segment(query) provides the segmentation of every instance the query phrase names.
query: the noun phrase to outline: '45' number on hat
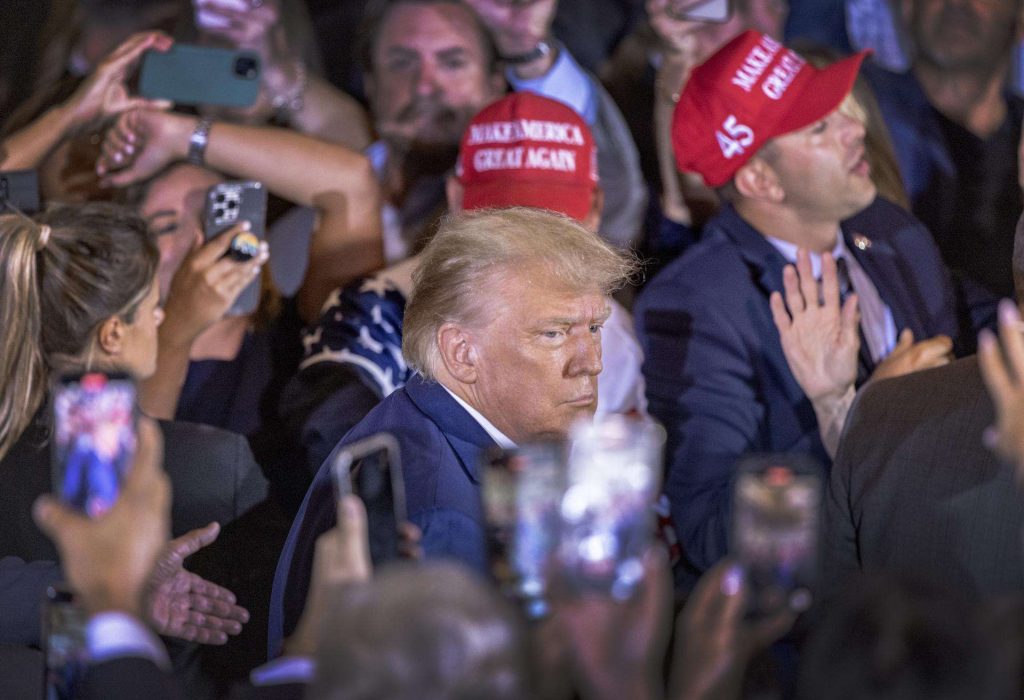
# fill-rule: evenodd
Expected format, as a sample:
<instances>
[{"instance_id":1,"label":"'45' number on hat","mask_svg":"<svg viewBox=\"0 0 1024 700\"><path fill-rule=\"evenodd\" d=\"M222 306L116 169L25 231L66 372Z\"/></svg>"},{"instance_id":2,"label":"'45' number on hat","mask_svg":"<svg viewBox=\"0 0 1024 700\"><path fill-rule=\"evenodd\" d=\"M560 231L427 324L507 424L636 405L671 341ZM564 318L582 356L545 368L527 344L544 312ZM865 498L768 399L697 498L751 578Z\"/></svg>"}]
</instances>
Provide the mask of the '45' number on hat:
<instances>
[{"instance_id":1,"label":"'45' number on hat","mask_svg":"<svg viewBox=\"0 0 1024 700\"><path fill-rule=\"evenodd\" d=\"M722 124L722 130L716 131L716 137L720 148L725 158L730 159L737 155L742 155L755 139L751 128L738 122L735 115L729 115Z\"/></svg>"}]
</instances>

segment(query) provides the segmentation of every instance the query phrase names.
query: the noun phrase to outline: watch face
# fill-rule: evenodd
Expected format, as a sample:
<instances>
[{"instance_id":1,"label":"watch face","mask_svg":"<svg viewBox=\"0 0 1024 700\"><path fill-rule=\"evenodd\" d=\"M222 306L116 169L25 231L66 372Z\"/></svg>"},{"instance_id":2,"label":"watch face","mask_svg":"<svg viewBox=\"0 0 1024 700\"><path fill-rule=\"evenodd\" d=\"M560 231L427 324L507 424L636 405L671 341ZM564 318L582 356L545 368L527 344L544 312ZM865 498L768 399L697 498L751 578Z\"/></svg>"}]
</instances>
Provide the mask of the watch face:
<instances>
[{"instance_id":1,"label":"watch face","mask_svg":"<svg viewBox=\"0 0 1024 700\"><path fill-rule=\"evenodd\" d=\"M189 162L202 165L204 161L205 150L207 146L211 123L207 120L203 119L198 122L189 139L189 147L187 159Z\"/></svg>"}]
</instances>

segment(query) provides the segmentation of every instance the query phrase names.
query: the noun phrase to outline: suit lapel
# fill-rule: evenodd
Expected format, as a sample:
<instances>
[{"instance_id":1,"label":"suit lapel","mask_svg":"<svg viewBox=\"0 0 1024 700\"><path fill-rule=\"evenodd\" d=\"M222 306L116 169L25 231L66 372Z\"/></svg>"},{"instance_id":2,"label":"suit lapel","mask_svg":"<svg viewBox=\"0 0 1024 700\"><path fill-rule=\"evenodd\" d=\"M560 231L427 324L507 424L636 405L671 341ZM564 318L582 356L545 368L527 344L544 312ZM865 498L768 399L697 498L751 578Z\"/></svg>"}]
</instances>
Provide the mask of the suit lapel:
<instances>
[{"instance_id":1,"label":"suit lapel","mask_svg":"<svg viewBox=\"0 0 1024 700\"><path fill-rule=\"evenodd\" d=\"M768 299L773 291L783 292L783 269L788 263L784 256L760 233L739 216L731 205L726 205L720 214L724 224L719 230L734 243L750 272L752 280L764 296L764 302L749 314L756 332L761 339L766 361L766 371L775 376L775 381L791 404L796 404L807 400L806 396L792 375L780 343L778 332L771 315Z\"/></svg>"},{"instance_id":2,"label":"suit lapel","mask_svg":"<svg viewBox=\"0 0 1024 700\"><path fill-rule=\"evenodd\" d=\"M439 427L473 483L479 484L479 462L483 451L497 445L483 428L439 383L426 380L417 372L405 386L407 394L412 402Z\"/></svg>"},{"instance_id":3,"label":"suit lapel","mask_svg":"<svg viewBox=\"0 0 1024 700\"><path fill-rule=\"evenodd\" d=\"M913 312L915 308L926 308L922 300L915 299L918 293L915 287L906 284L908 271L904 270L897 253L887 241L869 238L860 233L855 226L844 223L842 227L844 238L847 248L870 278L883 302L890 308L897 331L907 328L912 330L917 340L928 336L926 330L921 324L919 314Z\"/></svg>"}]
</instances>

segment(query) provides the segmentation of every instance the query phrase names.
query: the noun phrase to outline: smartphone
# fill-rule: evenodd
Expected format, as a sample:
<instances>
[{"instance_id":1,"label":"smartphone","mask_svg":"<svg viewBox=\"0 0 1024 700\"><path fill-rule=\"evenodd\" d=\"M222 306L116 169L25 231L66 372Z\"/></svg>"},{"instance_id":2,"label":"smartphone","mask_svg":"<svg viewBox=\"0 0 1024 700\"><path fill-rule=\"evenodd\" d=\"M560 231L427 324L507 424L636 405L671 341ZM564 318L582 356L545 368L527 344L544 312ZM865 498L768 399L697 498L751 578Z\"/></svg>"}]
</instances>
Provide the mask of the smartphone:
<instances>
[{"instance_id":1,"label":"smartphone","mask_svg":"<svg viewBox=\"0 0 1024 700\"><path fill-rule=\"evenodd\" d=\"M70 700L80 696L81 687L88 664L88 650L86 637L87 613L75 603L74 596L69 590L59 586L51 586L47 588L42 609L42 620L44 664L44 700Z\"/></svg>"},{"instance_id":2,"label":"smartphone","mask_svg":"<svg viewBox=\"0 0 1024 700\"><path fill-rule=\"evenodd\" d=\"M810 607L813 587L818 574L820 517L823 494L822 468L809 457L780 455L751 457L740 464L734 486L731 551L746 573L749 588L748 614L755 617L769 615L787 606L799 612Z\"/></svg>"},{"instance_id":3,"label":"smartphone","mask_svg":"<svg viewBox=\"0 0 1024 700\"><path fill-rule=\"evenodd\" d=\"M250 231L235 236L226 255L239 262L245 262L258 254L260 241L264 240L267 203L267 193L263 183L255 181L217 183L207 191L204 210L204 230L207 241L242 221L250 222ZM259 304L261 286L258 276L239 296L226 314L230 316L246 315L255 311Z\"/></svg>"},{"instance_id":4,"label":"smartphone","mask_svg":"<svg viewBox=\"0 0 1024 700\"><path fill-rule=\"evenodd\" d=\"M260 60L256 52L181 44L175 44L166 52L151 50L144 53L139 82L139 95L151 99L168 99L179 105L215 105L233 107L248 107L255 103L260 89Z\"/></svg>"},{"instance_id":5,"label":"smartphone","mask_svg":"<svg viewBox=\"0 0 1024 700\"><path fill-rule=\"evenodd\" d=\"M84 373L60 377L53 394L53 418L54 432L51 444L52 477L54 490L61 501L94 518L105 513L114 505L125 477L133 462L137 440L137 392L134 380L125 374Z\"/></svg>"},{"instance_id":6,"label":"smartphone","mask_svg":"<svg viewBox=\"0 0 1024 700\"><path fill-rule=\"evenodd\" d=\"M665 11L670 16L679 20L723 23L729 20L732 14L731 0L670 0Z\"/></svg>"},{"instance_id":7,"label":"smartphone","mask_svg":"<svg viewBox=\"0 0 1024 700\"><path fill-rule=\"evenodd\" d=\"M492 575L504 594L519 604L529 619L540 619L548 613L547 593L550 567L557 549L560 523L559 507L565 491L566 473L566 446L564 442L552 441L524 444L515 449L506 450L494 448L484 453L481 494L487 534L488 558Z\"/></svg>"},{"instance_id":8,"label":"smartphone","mask_svg":"<svg viewBox=\"0 0 1024 700\"><path fill-rule=\"evenodd\" d=\"M334 457L332 469L337 497L351 493L359 497L366 507L371 560L375 565L395 559L399 556L400 527L407 519L406 504L399 446L394 437L388 433L379 433L341 448Z\"/></svg>"},{"instance_id":9,"label":"smartphone","mask_svg":"<svg viewBox=\"0 0 1024 700\"><path fill-rule=\"evenodd\" d=\"M28 214L38 212L40 208L40 199L38 179L38 173L34 170L15 170L0 172L0 213L13 211Z\"/></svg>"},{"instance_id":10,"label":"smartphone","mask_svg":"<svg viewBox=\"0 0 1024 700\"><path fill-rule=\"evenodd\" d=\"M645 575L643 559L653 540L655 532L654 504L660 488L665 430L652 420L613 414L578 423L570 430L571 446L568 458L567 487L560 509L562 528L559 556L568 583L578 591L609 595L619 601L631 598Z\"/></svg>"}]
</instances>

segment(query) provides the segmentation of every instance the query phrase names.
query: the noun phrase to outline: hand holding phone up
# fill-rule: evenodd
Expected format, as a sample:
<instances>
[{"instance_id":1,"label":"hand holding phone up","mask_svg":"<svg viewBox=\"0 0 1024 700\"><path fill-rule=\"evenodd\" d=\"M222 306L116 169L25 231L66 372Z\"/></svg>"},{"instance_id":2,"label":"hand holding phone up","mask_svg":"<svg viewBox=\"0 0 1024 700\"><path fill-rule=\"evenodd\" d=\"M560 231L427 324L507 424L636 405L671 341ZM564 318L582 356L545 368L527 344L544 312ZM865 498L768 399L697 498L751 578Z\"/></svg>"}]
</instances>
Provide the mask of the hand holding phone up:
<instances>
[{"instance_id":1,"label":"hand holding phone up","mask_svg":"<svg viewBox=\"0 0 1024 700\"><path fill-rule=\"evenodd\" d=\"M233 226L206 242L197 237L193 247L174 276L165 305L165 320L161 328L161 336L177 342L190 344L200 333L225 316L240 294L257 279L263 266L269 258L269 249L266 242L259 242L255 257L242 263L228 254L234 240L250 231L248 223L243 221Z\"/></svg>"}]
</instances>

